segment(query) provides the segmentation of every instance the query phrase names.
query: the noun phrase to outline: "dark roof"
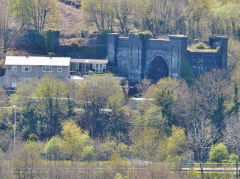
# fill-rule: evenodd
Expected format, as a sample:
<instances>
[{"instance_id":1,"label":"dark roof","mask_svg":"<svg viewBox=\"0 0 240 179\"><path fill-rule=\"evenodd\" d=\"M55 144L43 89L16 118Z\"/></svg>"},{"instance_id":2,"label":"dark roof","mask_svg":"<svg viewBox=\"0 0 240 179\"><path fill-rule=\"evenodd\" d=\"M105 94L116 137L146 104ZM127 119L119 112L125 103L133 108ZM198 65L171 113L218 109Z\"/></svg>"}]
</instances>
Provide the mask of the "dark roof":
<instances>
[{"instance_id":1,"label":"dark roof","mask_svg":"<svg viewBox=\"0 0 240 179\"><path fill-rule=\"evenodd\" d=\"M71 59L71 62L75 63L79 63L92 64L107 64L108 62L108 60L98 59Z\"/></svg>"}]
</instances>

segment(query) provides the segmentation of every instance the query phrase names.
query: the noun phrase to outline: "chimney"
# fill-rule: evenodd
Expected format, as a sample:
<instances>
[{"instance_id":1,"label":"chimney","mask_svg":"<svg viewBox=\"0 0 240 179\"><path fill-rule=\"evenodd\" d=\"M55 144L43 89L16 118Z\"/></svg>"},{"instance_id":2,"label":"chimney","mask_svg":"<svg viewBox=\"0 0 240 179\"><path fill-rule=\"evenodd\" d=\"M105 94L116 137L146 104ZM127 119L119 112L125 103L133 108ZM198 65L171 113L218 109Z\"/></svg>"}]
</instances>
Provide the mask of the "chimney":
<instances>
[{"instance_id":1,"label":"chimney","mask_svg":"<svg viewBox=\"0 0 240 179\"><path fill-rule=\"evenodd\" d=\"M50 59L52 59L53 55L53 52L49 52L48 54Z\"/></svg>"}]
</instances>

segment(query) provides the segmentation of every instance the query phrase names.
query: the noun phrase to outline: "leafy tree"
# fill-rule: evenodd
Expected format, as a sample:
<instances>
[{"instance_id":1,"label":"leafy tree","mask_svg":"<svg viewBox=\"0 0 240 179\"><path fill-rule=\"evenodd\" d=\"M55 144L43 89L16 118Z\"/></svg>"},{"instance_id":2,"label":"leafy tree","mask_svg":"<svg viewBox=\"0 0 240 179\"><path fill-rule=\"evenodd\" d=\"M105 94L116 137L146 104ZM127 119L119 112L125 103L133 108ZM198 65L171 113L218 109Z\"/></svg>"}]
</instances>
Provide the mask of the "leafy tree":
<instances>
[{"instance_id":1,"label":"leafy tree","mask_svg":"<svg viewBox=\"0 0 240 179\"><path fill-rule=\"evenodd\" d=\"M17 177L22 178L34 178L40 175L39 168L41 167L42 161L40 157L40 151L39 144L34 142L30 142L26 144L23 149L14 160L14 168L16 172Z\"/></svg>"},{"instance_id":2,"label":"leafy tree","mask_svg":"<svg viewBox=\"0 0 240 179\"><path fill-rule=\"evenodd\" d=\"M67 105L68 101L69 93L67 84L64 82L59 80L52 76L45 76L39 81L28 81L25 83L21 83L18 85L17 92L10 97L10 104L21 108L18 116L20 131L21 129L23 139L28 139L30 134L36 134L40 140L54 136L61 133L61 123L67 115L68 107L70 105Z\"/></svg>"},{"instance_id":3,"label":"leafy tree","mask_svg":"<svg viewBox=\"0 0 240 179\"><path fill-rule=\"evenodd\" d=\"M0 40L4 41L3 42L2 45L3 43L3 49L5 54L7 51L7 49L9 45L8 43L9 39L9 19L10 15L9 10L9 4L8 0L0 0Z\"/></svg>"},{"instance_id":4,"label":"leafy tree","mask_svg":"<svg viewBox=\"0 0 240 179\"><path fill-rule=\"evenodd\" d=\"M147 98L154 98L155 100L155 105L161 107L162 109L162 115L168 120L169 126L170 128L172 124L175 124L176 126L176 122L175 120L172 112L173 106L178 98L178 94L180 91L180 83L179 83L175 80L168 78L164 78L166 79L160 79L158 83L156 85L152 85L147 92L145 96Z\"/></svg>"},{"instance_id":5,"label":"leafy tree","mask_svg":"<svg viewBox=\"0 0 240 179\"><path fill-rule=\"evenodd\" d=\"M161 91L157 92L156 97L156 105L162 107L162 112L163 116L167 118L167 119L171 119L171 114L172 106L174 102L174 96L173 92L169 89L164 89ZM172 124L169 120L169 125L170 127L173 123Z\"/></svg>"},{"instance_id":6,"label":"leafy tree","mask_svg":"<svg viewBox=\"0 0 240 179\"><path fill-rule=\"evenodd\" d=\"M116 116L122 115L119 109L123 105L124 101L124 97L122 88L119 81L106 77L95 77L91 78L82 83L77 86L77 93L75 94L76 102L84 110L83 119L85 123L81 128L86 129L89 131L91 137L95 137L101 134L101 132L104 127L104 118L109 119L104 109L108 108L108 107L112 110L111 117L112 118L111 122L114 122L116 120L120 121L125 118L116 118ZM121 125L125 123L121 123Z\"/></svg>"},{"instance_id":7,"label":"leafy tree","mask_svg":"<svg viewBox=\"0 0 240 179\"><path fill-rule=\"evenodd\" d=\"M56 136L57 137L52 137L45 145L44 151L47 155L48 159L52 160L56 161L55 160L59 159L59 157L62 152L62 140L61 138Z\"/></svg>"},{"instance_id":8,"label":"leafy tree","mask_svg":"<svg viewBox=\"0 0 240 179\"><path fill-rule=\"evenodd\" d=\"M37 105L36 101L33 100L33 91L35 90L36 86L36 81L29 80L26 84L22 82L19 83L18 86L16 93L11 95L10 98L10 106L14 105L18 107L21 107L21 110L17 110L17 114L21 115L18 115L17 128L21 130L23 140L27 140L28 139L30 134L34 134L40 137L39 133L38 132L39 125L38 124L38 120L40 120L41 112L37 110Z\"/></svg>"},{"instance_id":9,"label":"leafy tree","mask_svg":"<svg viewBox=\"0 0 240 179\"><path fill-rule=\"evenodd\" d=\"M161 154L162 151L159 151L160 138L157 129L145 128L143 128L142 131L137 134L133 133L132 136L132 141L133 143L130 148L131 152L136 156L144 159L151 160L157 160ZM162 145L161 147L163 147Z\"/></svg>"},{"instance_id":10,"label":"leafy tree","mask_svg":"<svg viewBox=\"0 0 240 179\"><path fill-rule=\"evenodd\" d=\"M213 35L214 34L222 34L231 35L238 37L238 26L239 24L238 17L240 13L239 8L239 3L240 2L228 0L230 1L217 1L214 6L214 8L211 8L210 14L209 15L209 19L210 29Z\"/></svg>"},{"instance_id":11,"label":"leafy tree","mask_svg":"<svg viewBox=\"0 0 240 179\"><path fill-rule=\"evenodd\" d=\"M42 114L42 120L40 121L41 127L45 127L40 129L44 132L43 133L41 137L45 137L49 138L56 135L60 134L61 128L61 123L64 119L66 115L65 115L68 110L67 107L68 100L69 94L67 83L63 82L64 81L59 80L52 76L44 76L38 83L33 94L34 95L36 95L32 98L38 103L38 109L41 110Z\"/></svg>"},{"instance_id":12,"label":"leafy tree","mask_svg":"<svg viewBox=\"0 0 240 179\"><path fill-rule=\"evenodd\" d=\"M224 98L222 93L218 98L217 102L217 106L213 113L211 117L213 125L214 123L216 127L217 128L219 133L222 136L223 135L222 130L226 129L225 128L225 124L224 121L226 113L225 111Z\"/></svg>"},{"instance_id":13,"label":"leafy tree","mask_svg":"<svg viewBox=\"0 0 240 179\"><path fill-rule=\"evenodd\" d=\"M175 168L181 161L182 158L183 160L184 155L186 152L186 141L185 130L181 128L178 128L174 126L172 128L172 134L167 140L167 161L169 161Z\"/></svg>"},{"instance_id":14,"label":"leafy tree","mask_svg":"<svg viewBox=\"0 0 240 179\"><path fill-rule=\"evenodd\" d=\"M214 145L212 146L209 154L209 159L210 161L220 163L227 159L228 159L229 155L228 151L226 147L223 143L218 143L220 144Z\"/></svg>"},{"instance_id":15,"label":"leafy tree","mask_svg":"<svg viewBox=\"0 0 240 179\"><path fill-rule=\"evenodd\" d=\"M190 12L188 19L189 21L189 29L191 29L189 33L190 33L193 38L195 38L197 36L201 36L200 24L201 20L204 16L206 14L209 12L211 3L211 0L189 0L189 4L188 8Z\"/></svg>"},{"instance_id":16,"label":"leafy tree","mask_svg":"<svg viewBox=\"0 0 240 179\"><path fill-rule=\"evenodd\" d=\"M230 154L229 156L229 160L232 162L238 162L239 160L239 159L238 155L234 154Z\"/></svg>"},{"instance_id":17,"label":"leafy tree","mask_svg":"<svg viewBox=\"0 0 240 179\"><path fill-rule=\"evenodd\" d=\"M40 32L43 31L47 23L49 23L50 19L52 13L56 13L56 5L57 1L55 0L10 0L10 7L16 20L16 21L20 22L22 27L26 25L33 25L36 30Z\"/></svg>"},{"instance_id":18,"label":"leafy tree","mask_svg":"<svg viewBox=\"0 0 240 179\"><path fill-rule=\"evenodd\" d=\"M115 16L116 17L116 21L118 25L118 27L121 33L126 34L129 32L130 25L133 11L133 2L128 0L116 0L113 4Z\"/></svg>"},{"instance_id":19,"label":"leafy tree","mask_svg":"<svg viewBox=\"0 0 240 179\"><path fill-rule=\"evenodd\" d=\"M81 1L82 7L83 9L86 14L86 18L87 24L91 24L95 25L97 29L101 32L106 31L111 31L113 30L114 20L114 16L113 1L111 0L83 0Z\"/></svg>"},{"instance_id":20,"label":"leafy tree","mask_svg":"<svg viewBox=\"0 0 240 179\"><path fill-rule=\"evenodd\" d=\"M174 126L172 128L172 135L168 138L168 142L167 146L168 154L169 157L174 156L179 156L183 154L185 152L186 142L185 130L181 128L178 128Z\"/></svg>"},{"instance_id":21,"label":"leafy tree","mask_svg":"<svg viewBox=\"0 0 240 179\"><path fill-rule=\"evenodd\" d=\"M63 144L62 144L64 152L69 155L69 156L72 161L77 160L91 153L92 153L93 147L89 145L88 146L89 137L87 132L83 132L72 119L67 121L63 122L62 127Z\"/></svg>"},{"instance_id":22,"label":"leafy tree","mask_svg":"<svg viewBox=\"0 0 240 179\"><path fill-rule=\"evenodd\" d=\"M121 157L127 154L128 154L128 147L127 145L123 143L119 143L115 140L107 138L102 142L98 143L97 144L96 150L95 153L95 159L98 160L110 160L112 156L114 153L120 156Z\"/></svg>"},{"instance_id":23,"label":"leafy tree","mask_svg":"<svg viewBox=\"0 0 240 179\"><path fill-rule=\"evenodd\" d=\"M157 106L154 106L150 108L145 112L143 118L145 120L141 123L145 124L143 123L147 124L144 126L149 127L155 129L157 129L159 133L159 135L164 136L168 135L172 132L170 132L170 128L167 120L162 114L162 108Z\"/></svg>"}]
</instances>

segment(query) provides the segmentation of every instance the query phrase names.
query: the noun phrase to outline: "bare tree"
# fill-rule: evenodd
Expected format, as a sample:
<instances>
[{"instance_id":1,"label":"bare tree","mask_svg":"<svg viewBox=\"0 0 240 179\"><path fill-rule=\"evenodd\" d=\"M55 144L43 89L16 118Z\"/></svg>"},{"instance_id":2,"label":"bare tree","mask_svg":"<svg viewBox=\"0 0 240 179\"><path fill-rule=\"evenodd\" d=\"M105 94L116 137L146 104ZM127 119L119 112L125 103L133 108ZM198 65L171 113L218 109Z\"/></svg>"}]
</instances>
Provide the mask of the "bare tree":
<instances>
[{"instance_id":1,"label":"bare tree","mask_svg":"<svg viewBox=\"0 0 240 179\"><path fill-rule=\"evenodd\" d=\"M86 23L89 25L95 25L97 29L101 32L106 30L111 31L113 30L114 20L113 1L111 0L82 0L82 6L84 11L86 15Z\"/></svg>"},{"instance_id":2,"label":"bare tree","mask_svg":"<svg viewBox=\"0 0 240 179\"><path fill-rule=\"evenodd\" d=\"M240 129L240 121L239 114L237 115L225 120L226 126L226 127L224 135L224 142L232 152L239 154L240 150L240 137L239 133Z\"/></svg>"},{"instance_id":3,"label":"bare tree","mask_svg":"<svg viewBox=\"0 0 240 179\"><path fill-rule=\"evenodd\" d=\"M117 0L114 4L115 15L117 20L117 23L119 27L120 32L124 34L127 34L129 30L132 16L132 3L134 2L127 0Z\"/></svg>"},{"instance_id":4,"label":"bare tree","mask_svg":"<svg viewBox=\"0 0 240 179\"><path fill-rule=\"evenodd\" d=\"M6 53L8 46L9 33L8 26L9 13L8 8L8 1L6 0L0 0L0 41L2 38L3 43L3 47L4 53ZM1 49L1 45L0 47Z\"/></svg>"},{"instance_id":5,"label":"bare tree","mask_svg":"<svg viewBox=\"0 0 240 179\"><path fill-rule=\"evenodd\" d=\"M230 77L226 71L214 70L213 71L205 74L200 77L193 85L193 96L196 102L196 104L198 108L198 110L205 114L206 117L211 120L212 124L216 127L218 131L218 135L219 139L223 136L222 131L224 130L225 126L224 120L227 116L228 115L228 111L226 107L228 103L232 100L233 95L232 92L234 91L232 86L231 83Z\"/></svg>"},{"instance_id":6,"label":"bare tree","mask_svg":"<svg viewBox=\"0 0 240 179\"><path fill-rule=\"evenodd\" d=\"M204 114L198 114L196 112L192 119L190 128L188 130L187 142L190 149L194 152L195 156L195 159L199 161L205 161L210 147L213 143L216 136L216 130L214 127L206 117Z\"/></svg>"},{"instance_id":7,"label":"bare tree","mask_svg":"<svg viewBox=\"0 0 240 179\"><path fill-rule=\"evenodd\" d=\"M51 20L50 18L52 13L55 13L55 17L57 16L56 11L55 12L57 6L56 5L57 1L55 0L27 0L29 1L23 0L11 0L10 2L11 6L10 5L11 9L12 10L16 20L20 22L21 26L28 25L33 25L36 30L40 32L44 30L44 28L49 21Z\"/></svg>"}]
</instances>

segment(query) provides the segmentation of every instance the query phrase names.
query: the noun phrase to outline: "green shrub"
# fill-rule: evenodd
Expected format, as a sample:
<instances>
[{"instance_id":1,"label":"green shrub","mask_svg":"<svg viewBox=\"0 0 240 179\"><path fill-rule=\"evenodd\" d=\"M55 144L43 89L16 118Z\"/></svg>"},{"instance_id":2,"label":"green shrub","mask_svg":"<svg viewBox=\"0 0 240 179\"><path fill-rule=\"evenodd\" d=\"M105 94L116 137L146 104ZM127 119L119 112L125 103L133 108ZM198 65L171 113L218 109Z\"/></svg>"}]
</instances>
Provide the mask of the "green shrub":
<instances>
[{"instance_id":1,"label":"green shrub","mask_svg":"<svg viewBox=\"0 0 240 179\"><path fill-rule=\"evenodd\" d=\"M70 44L70 46L74 48L78 48L80 45L76 40L72 40Z\"/></svg>"},{"instance_id":2,"label":"green shrub","mask_svg":"<svg viewBox=\"0 0 240 179\"><path fill-rule=\"evenodd\" d=\"M197 43L199 42L199 39L194 39L194 42Z\"/></svg>"},{"instance_id":3,"label":"green shrub","mask_svg":"<svg viewBox=\"0 0 240 179\"><path fill-rule=\"evenodd\" d=\"M44 151L47 155L47 158L51 160L55 160L59 158L59 156L61 153L61 145L62 141L60 137L52 137L46 144L44 150Z\"/></svg>"},{"instance_id":4,"label":"green shrub","mask_svg":"<svg viewBox=\"0 0 240 179\"><path fill-rule=\"evenodd\" d=\"M196 44L196 48L199 49L210 49L210 46L209 46L202 42L200 42Z\"/></svg>"},{"instance_id":5,"label":"green shrub","mask_svg":"<svg viewBox=\"0 0 240 179\"><path fill-rule=\"evenodd\" d=\"M33 134L30 134L28 139L31 141L38 141L38 136L36 134L32 133Z\"/></svg>"},{"instance_id":6,"label":"green shrub","mask_svg":"<svg viewBox=\"0 0 240 179\"><path fill-rule=\"evenodd\" d=\"M209 154L209 161L220 163L227 159L228 159L229 155L228 151L226 147L223 143L218 143L220 144L214 145L212 146Z\"/></svg>"},{"instance_id":7,"label":"green shrub","mask_svg":"<svg viewBox=\"0 0 240 179\"><path fill-rule=\"evenodd\" d=\"M229 158L230 162L238 162L239 160L239 159L238 155L234 154L230 154Z\"/></svg>"},{"instance_id":8,"label":"green shrub","mask_svg":"<svg viewBox=\"0 0 240 179\"><path fill-rule=\"evenodd\" d=\"M151 38L153 38L153 36L152 32L148 30L144 31L140 31L136 29L137 30L133 30L132 33L136 35L140 40L147 40Z\"/></svg>"}]
</instances>

